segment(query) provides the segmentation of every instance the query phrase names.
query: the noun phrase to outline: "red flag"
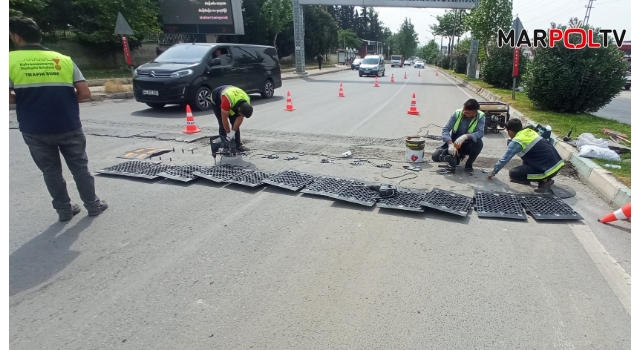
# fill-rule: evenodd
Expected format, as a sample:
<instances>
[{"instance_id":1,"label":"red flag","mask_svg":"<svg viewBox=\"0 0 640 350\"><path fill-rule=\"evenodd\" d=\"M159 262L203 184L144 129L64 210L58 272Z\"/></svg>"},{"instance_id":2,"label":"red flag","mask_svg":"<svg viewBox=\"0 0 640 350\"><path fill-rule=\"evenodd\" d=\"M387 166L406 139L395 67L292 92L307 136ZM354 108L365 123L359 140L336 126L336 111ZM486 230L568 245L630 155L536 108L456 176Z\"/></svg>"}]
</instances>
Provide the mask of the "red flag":
<instances>
[{"instance_id":1,"label":"red flag","mask_svg":"<svg viewBox=\"0 0 640 350\"><path fill-rule=\"evenodd\" d=\"M519 75L519 65L520 51L519 47L515 47L517 48L514 48L513 65L513 77L518 77Z\"/></svg>"},{"instance_id":2,"label":"red flag","mask_svg":"<svg viewBox=\"0 0 640 350\"><path fill-rule=\"evenodd\" d=\"M128 65L131 66L133 65L132 60L130 53L130 52L127 39L126 39L125 35L122 35L122 40L124 52L124 55L126 59Z\"/></svg>"}]
</instances>

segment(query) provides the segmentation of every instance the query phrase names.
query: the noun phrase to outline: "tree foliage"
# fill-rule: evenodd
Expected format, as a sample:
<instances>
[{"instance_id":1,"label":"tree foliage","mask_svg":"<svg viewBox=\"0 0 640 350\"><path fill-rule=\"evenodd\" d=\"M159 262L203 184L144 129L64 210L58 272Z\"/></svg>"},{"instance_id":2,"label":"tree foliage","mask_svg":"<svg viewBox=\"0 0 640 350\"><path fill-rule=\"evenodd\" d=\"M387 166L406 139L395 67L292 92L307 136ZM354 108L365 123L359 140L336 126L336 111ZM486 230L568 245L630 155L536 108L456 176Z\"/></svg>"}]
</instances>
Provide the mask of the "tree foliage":
<instances>
[{"instance_id":1,"label":"tree foliage","mask_svg":"<svg viewBox=\"0 0 640 350\"><path fill-rule=\"evenodd\" d=\"M362 45L362 39L358 38L357 34L350 29L346 29L342 30L338 30L338 46L344 49L348 48L359 49Z\"/></svg>"},{"instance_id":2,"label":"tree foliage","mask_svg":"<svg viewBox=\"0 0 640 350\"><path fill-rule=\"evenodd\" d=\"M523 79L525 91L535 107L546 110L571 113L592 112L597 111L609 103L618 94L625 83L624 75L628 67L623 58L624 53L611 44L607 47L577 50L566 48L562 42L558 42L553 48L536 48L534 57ZM601 35L596 34L593 39L600 44L604 41ZM576 36L572 36L568 40L575 45L580 39ZM615 42L613 36L609 36L609 43ZM584 29L593 28L584 25Z\"/></svg>"},{"instance_id":3,"label":"tree foliage","mask_svg":"<svg viewBox=\"0 0 640 350\"><path fill-rule=\"evenodd\" d=\"M423 59L424 58L426 63L431 64L435 64L439 51L438 45L434 40L430 40L428 44L422 47L421 51L421 55Z\"/></svg>"},{"instance_id":4,"label":"tree foliage","mask_svg":"<svg viewBox=\"0 0 640 350\"><path fill-rule=\"evenodd\" d=\"M418 35L415 31L414 26L408 18L406 18L402 24L399 29L398 33L394 37L394 53L398 53L403 55L405 57L410 57L415 55L419 40L418 39Z\"/></svg>"},{"instance_id":5,"label":"tree foliage","mask_svg":"<svg viewBox=\"0 0 640 350\"><path fill-rule=\"evenodd\" d=\"M293 20L293 15L292 4L290 0L266 0L261 9L265 24L274 36L273 39L273 46L277 46L277 36L291 24Z\"/></svg>"},{"instance_id":6,"label":"tree foliage","mask_svg":"<svg viewBox=\"0 0 640 350\"><path fill-rule=\"evenodd\" d=\"M489 52L485 62L482 66L482 80L494 86L502 88L511 88L513 84L513 63L514 49L509 47L506 45L500 48L495 45L491 45ZM528 61L527 57L522 54L523 48L521 51L519 62L519 76L516 80L516 84L519 85L523 75L527 71Z\"/></svg>"},{"instance_id":7,"label":"tree foliage","mask_svg":"<svg viewBox=\"0 0 640 350\"><path fill-rule=\"evenodd\" d=\"M430 26L431 31L434 35L443 36L448 38L448 55L452 52L455 37L459 37L469 30L467 25L466 25L468 14L465 10L451 10L446 12L444 16L436 16L438 23Z\"/></svg>"},{"instance_id":8,"label":"tree foliage","mask_svg":"<svg viewBox=\"0 0 640 350\"><path fill-rule=\"evenodd\" d=\"M470 14L465 20L465 24L471 32L472 36L479 41L481 48L488 54L489 43L496 40L498 29L509 30L513 21L512 12L513 5L512 0L480 0L478 7L471 10ZM484 55L479 56L484 58Z\"/></svg>"},{"instance_id":9,"label":"tree foliage","mask_svg":"<svg viewBox=\"0 0 640 350\"><path fill-rule=\"evenodd\" d=\"M305 31L305 54L309 59L321 54L325 54L337 48L338 30L337 24L333 17L327 12L323 6L313 5L308 5L304 7Z\"/></svg>"}]
</instances>

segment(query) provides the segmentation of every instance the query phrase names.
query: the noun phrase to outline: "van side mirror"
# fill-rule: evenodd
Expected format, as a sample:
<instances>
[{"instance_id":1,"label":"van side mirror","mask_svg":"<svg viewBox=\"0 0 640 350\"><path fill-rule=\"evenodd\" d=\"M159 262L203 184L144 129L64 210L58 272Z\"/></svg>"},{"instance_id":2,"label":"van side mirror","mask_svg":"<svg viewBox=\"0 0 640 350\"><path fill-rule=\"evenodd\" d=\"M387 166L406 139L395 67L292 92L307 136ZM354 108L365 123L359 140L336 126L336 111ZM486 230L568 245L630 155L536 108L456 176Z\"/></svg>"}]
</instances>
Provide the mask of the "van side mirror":
<instances>
[{"instance_id":1,"label":"van side mirror","mask_svg":"<svg viewBox=\"0 0 640 350\"><path fill-rule=\"evenodd\" d=\"M210 60L210 66L217 66L221 65L221 60L218 58L214 58Z\"/></svg>"}]
</instances>

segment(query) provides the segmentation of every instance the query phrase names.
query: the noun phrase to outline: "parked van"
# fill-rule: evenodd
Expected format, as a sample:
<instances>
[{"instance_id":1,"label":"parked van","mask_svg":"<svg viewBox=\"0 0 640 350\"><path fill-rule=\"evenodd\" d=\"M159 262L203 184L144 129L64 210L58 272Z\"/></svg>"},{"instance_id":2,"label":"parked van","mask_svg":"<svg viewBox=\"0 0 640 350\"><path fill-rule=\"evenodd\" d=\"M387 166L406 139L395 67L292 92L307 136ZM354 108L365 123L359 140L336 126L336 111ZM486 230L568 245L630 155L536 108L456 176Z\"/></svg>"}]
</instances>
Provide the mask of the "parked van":
<instances>
[{"instance_id":1,"label":"parked van","mask_svg":"<svg viewBox=\"0 0 640 350\"><path fill-rule=\"evenodd\" d=\"M363 60L360 65L359 70L359 76L361 77L364 75L370 76L371 75L380 76L384 76L385 72L385 66L384 57L381 55L367 55Z\"/></svg>"},{"instance_id":2,"label":"parked van","mask_svg":"<svg viewBox=\"0 0 640 350\"><path fill-rule=\"evenodd\" d=\"M391 58L391 67L402 67L403 61L403 56L401 55L392 55Z\"/></svg>"},{"instance_id":3,"label":"parked van","mask_svg":"<svg viewBox=\"0 0 640 350\"><path fill-rule=\"evenodd\" d=\"M232 85L240 88L249 93L260 93L263 98L272 98L275 89L282 87L281 71L276 49L270 46L247 45L241 44L195 43L191 44L176 44L165 51L154 60L138 67L134 73L133 84L135 99L153 108L162 108L168 104L190 104L195 111L211 109L211 90L223 85Z\"/></svg>"}]
</instances>

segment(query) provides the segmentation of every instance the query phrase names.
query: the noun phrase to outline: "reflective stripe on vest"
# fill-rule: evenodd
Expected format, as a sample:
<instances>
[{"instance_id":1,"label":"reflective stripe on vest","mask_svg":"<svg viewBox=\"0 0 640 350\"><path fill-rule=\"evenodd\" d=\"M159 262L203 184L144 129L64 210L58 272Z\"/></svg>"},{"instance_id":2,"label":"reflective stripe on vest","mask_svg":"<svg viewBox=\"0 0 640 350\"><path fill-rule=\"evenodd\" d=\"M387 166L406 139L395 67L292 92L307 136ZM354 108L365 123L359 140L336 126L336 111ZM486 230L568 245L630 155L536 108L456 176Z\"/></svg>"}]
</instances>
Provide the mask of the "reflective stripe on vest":
<instances>
[{"instance_id":1,"label":"reflective stripe on vest","mask_svg":"<svg viewBox=\"0 0 640 350\"><path fill-rule=\"evenodd\" d=\"M484 114L483 112L478 110L477 112L477 116L472 120L467 131L468 133L472 133L474 132L477 125L479 119L484 118ZM456 117L457 119L453 129L453 133L457 132L461 121L463 117L462 110L463 109L459 109L457 110L456 111Z\"/></svg>"},{"instance_id":2,"label":"reflective stripe on vest","mask_svg":"<svg viewBox=\"0 0 640 350\"><path fill-rule=\"evenodd\" d=\"M17 50L9 53L10 63L9 74L12 81L14 90L25 88L52 86L60 86L73 88L73 77L74 69L73 62L70 57L61 54L54 51L38 50Z\"/></svg>"},{"instance_id":3,"label":"reflective stripe on vest","mask_svg":"<svg viewBox=\"0 0 640 350\"><path fill-rule=\"evenodd\" d=\"M543 141L542 137L535 131L529 128L525 128L516 134L512 141L518 143L522 147L522 151L517 154L521 157L526 156L529 151L539 142ZM542 174L527 174L527 179L532 180L538 180L543 179L559 171L561 167L565 165L564 161L561 158L557 163Z\"/></svg>"},{"instance_id":4,"label":"reflective stripe on vest","mask_svg":"<svg viewBox=\"0 0 640 350\"><path fill-rule=\"evenodd\" d=\"M234 109L237 103L241 101L246 101L244 102L250 103L250 99L247 93L241 89L236 87L230 87L223 90L223 95L226 96L229 101L230 105L229 114L231 116L235 115Z\"/></svg>"}]
</instances>

